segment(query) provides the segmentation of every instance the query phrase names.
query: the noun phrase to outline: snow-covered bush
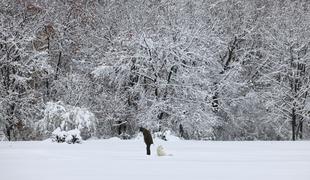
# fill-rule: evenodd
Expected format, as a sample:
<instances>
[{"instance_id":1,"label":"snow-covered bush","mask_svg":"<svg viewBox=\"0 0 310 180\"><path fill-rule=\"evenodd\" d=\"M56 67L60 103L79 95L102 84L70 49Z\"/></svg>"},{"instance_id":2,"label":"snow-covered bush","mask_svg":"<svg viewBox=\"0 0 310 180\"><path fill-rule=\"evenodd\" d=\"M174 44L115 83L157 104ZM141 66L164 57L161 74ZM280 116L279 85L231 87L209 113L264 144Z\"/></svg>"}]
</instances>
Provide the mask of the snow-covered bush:
<instances>
[{"instance_id":1,"label":"snow-covered bush","mask_svg":"<svg viewBox=\"0 0 310 180\"><path fill-rule=\"evenodd\" d=\"M66 137L67 135L65 131L61 131L61 130L62 129L59 128L55 129L52 133L52 141L55 142L62 143L60 142L65 142Z\"/></svg>"},{"instance_id":2,"label":"snow-covered bush","mask_svg":"<svg viewBox=\"0 0 310 180\"><path fill-rule=\"evenodd\" d=\"M168 131L164 131L164 132L161 131L159 132L154 133L156 138L163 139L161 140L167 141L167 139L166 132Z\"/></svg>"},{"instance_id":3,"label":"snow-covered bush","mask_svg":"<svg viewBox=\"0 0 310 180\"><path fill-rule=\"evenodd\" d=\"M131 138L132 137L128 134L124 132L122 133L118 136L122 139L125 139L126 140Z\"/></svg>"},{"instance_id":4,"label":"snow-covered bush","mask_svg":"<svg viewBox=\"0 0 310 180\"><path fill-rule=\"evenodd\" d=\"M73 129L75 130L71 130L67 132L67 136L65 140L65 142L67 142L69 144L81 143L82 137L81 139L80 132L78 129Z\"/></svg>"},{"instance_id":5,"label":"snow-covered bush","mask_svg":"<svg viewBox=\"0 0 310 180\"><path fill-rule=\"evenodd\" d=\"M162 140L167 141L176 141L181 139L178 137L169 130L165 130L167 131L158 132L154 133L156 139L157 138L162 139Z\"/></svg>"},{"instance_id":6,"label":"snow-covered bush","mask_svg":"<svg viewBox=\"0 0 310 180\"><path fill-rule=\"evenodd\" d=\"M92 136L96 129L96 119L93 113L92 113L85 108L76 107L63 104L62 102L48 102L45 109L44 114L44 118L37 123L37 127L40 132L48 137L52 132L58 128L62 131L69 131L75 129L79 130L81 132L81 136L84 140Z\"/></svg>"},{"instance_id":7,"label":"snow-covered bush","mask_svg":"<svg viewBox=\"0 0 310 180\"><path fill-rule=\"evenodd\" d=\"M81 143L82 139L80 135L80 131L78 129L74 129L69 131L62 131L60 130L62 129L58 128L54 130L52 134L52 141L55 142L61 143L65 142L69 144Z\"/></svg>"}]
</instances>

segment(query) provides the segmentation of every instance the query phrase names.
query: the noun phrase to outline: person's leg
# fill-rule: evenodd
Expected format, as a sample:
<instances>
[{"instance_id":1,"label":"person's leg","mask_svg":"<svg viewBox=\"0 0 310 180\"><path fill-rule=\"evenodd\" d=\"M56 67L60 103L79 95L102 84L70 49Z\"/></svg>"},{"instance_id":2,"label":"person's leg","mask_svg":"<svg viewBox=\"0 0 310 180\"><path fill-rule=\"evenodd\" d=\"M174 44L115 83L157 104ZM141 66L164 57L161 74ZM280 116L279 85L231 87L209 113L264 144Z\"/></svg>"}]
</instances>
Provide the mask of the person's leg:
<instances>
[{"instance_id":1,"label":"person's leg","mask_svg":"<svg viewBox=\"0 0 310 180\"><path fill-rule=\"evenodd\" d=\"M151 155L150 146L152 145L147 145L146 150L147 148L147 155Z\"/></svg>"}]
</instances>

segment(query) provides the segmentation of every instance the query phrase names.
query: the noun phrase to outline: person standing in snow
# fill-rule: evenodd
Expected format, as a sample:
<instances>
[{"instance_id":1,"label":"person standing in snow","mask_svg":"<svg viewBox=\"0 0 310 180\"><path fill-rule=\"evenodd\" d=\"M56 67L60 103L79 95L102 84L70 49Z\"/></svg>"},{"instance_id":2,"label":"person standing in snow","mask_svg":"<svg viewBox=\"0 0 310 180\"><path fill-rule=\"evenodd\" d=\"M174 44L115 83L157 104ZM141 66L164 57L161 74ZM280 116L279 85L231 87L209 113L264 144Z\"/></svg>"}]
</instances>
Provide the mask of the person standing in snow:
<instances>
[{"instance_id":1,"label":"person standing in snow","mask_svg":"<svg viewBox=\"0 0 310 180\"><path fill-rule=\"evenodd\" d=\"M151 152L150 147L152 143L153 145L153 141L150 131L142 127L140 127L140 132L142 132L144 137L144 141L146 145L146 147L147 155L151 155Z\"/></svg>"}]
</instances>

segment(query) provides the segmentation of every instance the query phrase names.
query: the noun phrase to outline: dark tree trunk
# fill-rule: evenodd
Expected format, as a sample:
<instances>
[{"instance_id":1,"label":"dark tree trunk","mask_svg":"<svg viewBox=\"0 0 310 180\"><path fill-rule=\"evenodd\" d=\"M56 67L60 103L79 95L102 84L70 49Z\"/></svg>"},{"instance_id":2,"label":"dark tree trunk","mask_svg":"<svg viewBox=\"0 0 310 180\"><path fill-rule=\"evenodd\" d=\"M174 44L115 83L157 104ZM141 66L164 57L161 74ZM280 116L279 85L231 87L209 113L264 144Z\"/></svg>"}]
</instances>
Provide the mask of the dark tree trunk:
<instances>
[{"instance_id":1,"label":"dark tree trunk","mask_svg":"<svg viewBox=\"0 0 310 180\"><path fill-rule=\"evenodd\" d=\"M299 138L302 139L303 137L303 122L300 122L299 134Z\"/></svg>"},{"instance_id":2,"label":"dark tree trunk","mask_svg":"<svg viewBox=\"0 0 310 180\"><path fill-rule=\"evenodd\" d=\"M56 68L55 79L56 81L58 79L58 75L60 70L61 61L62 53L60 50L59 54L58 61Z\"/></svg>"},{"instance_id":3,"label":"dark tree trunk","mask_svg":"<svg viewBox=\"0 0 310 180\"><path fill-rule=\"evenodd\" d=\"M295 131L296 125L296 115L295 111L296 111L294 107L292 110L292 140L295 141L296 139L296 129Z\"/></svg>"},{"instance_id":4,"label":"dark tree trunk","mask_svg":"<svg viewBox=\"0 0 310 180\"><path fill-rule=\"evenodd\" d=\"M300 120L297 127L296 132L296 138L302 139L303 137L303 122L304 121Z\"/></svg>"},{"instance_id":5,"label":"dark tree trunk","mask_svg":"<svg viewBox=\"0 0 310 180\"><path fill-rule=\"evenodd\" d=\"M184 138L184 130L182 124L180 124L179 127L179 132L181 137Z\"/></svg>"},{"instance_id":6,"label":"dark tree trunk","mask_svg":"<svg viewBox=\"0 0 310 180\"><path fill-rule=\"evenodd\" d=\"M6 125L6 131L5 131L7 139L10 141L12 140L12 135L13 125L11 123L8 125Z\"/></svg>"},{"instance_id":7,"label":"dark tree trunk","mask_svg":"<svg viewBox=\"0 0 310 180\"><path fill-rule=\"evenodd\" d=\"M46 97L48 98L46 98L48 101L50 94L50 86L48 78L46 81Z\"/></svg>"}]
</instances>

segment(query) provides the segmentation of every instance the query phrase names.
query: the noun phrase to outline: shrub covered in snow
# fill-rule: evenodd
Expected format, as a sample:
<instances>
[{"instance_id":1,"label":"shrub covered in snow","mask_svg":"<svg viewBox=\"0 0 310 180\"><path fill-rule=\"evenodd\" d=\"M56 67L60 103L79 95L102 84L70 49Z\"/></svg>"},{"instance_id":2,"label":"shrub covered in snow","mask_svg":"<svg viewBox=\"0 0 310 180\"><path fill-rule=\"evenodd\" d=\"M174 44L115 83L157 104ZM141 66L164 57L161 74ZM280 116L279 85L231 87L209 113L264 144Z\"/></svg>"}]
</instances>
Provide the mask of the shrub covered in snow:
<instances>
[{"instance_id":1,"label":"shrub covered in snow","mask_svg":"<svg viewBox=\"0 0 310 180\"><path fill-rule=\"evenodd\" d=\"M61 131L61 130L62 129L59 128L55 129L52 133L52 140L53 142L57 142L62 143L60 142L65 142L66 137L67 135L65 131Z\"/></svg>"},{"instance_id":2,"label":"shrub covered in snow","mask_svg":"<svg viewBox=\"0 0 310 180\"><path fill-rule=\"evenodd\" d=\"M119 138L127 140L131 138L132 137L128 134L124 132L120 134L119 137Z\"/></svg>"},{"instance_id":3,"label":"shrub covered in snow","mask_svg":"<svg viewBox=\"0 0 310 180\"><path fill-rule=\"evenodd\" d=\"M82 137L81 139L80 132L78 129L73 129L75 130L71 130L67 132L67 136L65 140L68 144L72 144L70 143L74 144L77 143L81 143Z\"/></svg>"},{"instance_id":4,"label":"shrub covered in snow","mask_svg":"<svg viewBox=\"0 0 310 180\"><path fill-rule=\"evenodd\" d=\"M62 131L60 130L62 129L58 128L54 130L52 134L52 141L55 142L61 143L65 142L69 144L81 143L82 139L80 135L80 131L77 129L72 130L68 131Z\"/></svg>"},{"instance_id":5,"label":"shrub covered in snow","mask_svg":"<svg viewBox=\"0 0 310 180\"><path fill-rule=\"evenodd\" d=\"M78 107L66 105L61 102L47 102L44 113L44 118L40 120L37 124L37 128L41 133L46 135L47 137L50 136L51 132L56 131L59 126L62 131L69 131L75 129L79 130L83 139L87 139L87 138L91 137L92 133L94 133L96 129L96 119L93 113L92 113L85 108Z\"/></svg>"},{"instance_id":6,"label":"shrub covered in snow","mask_svg":"<svg viewBox=\"0 0 310 180\"><path fill-rule=\"evenodd\" d=\"M163 131L154 133L156 139L157 138L162 139L162 140L167 141L175 141L179 140L179 138L173 134L172 133L170 130L165 130L167 131Z\"/></svg>"}]
</instances>

